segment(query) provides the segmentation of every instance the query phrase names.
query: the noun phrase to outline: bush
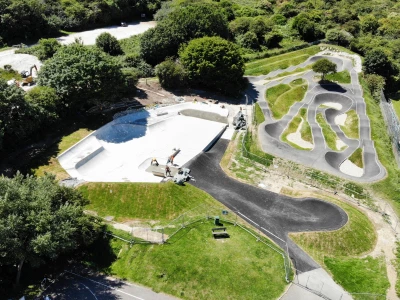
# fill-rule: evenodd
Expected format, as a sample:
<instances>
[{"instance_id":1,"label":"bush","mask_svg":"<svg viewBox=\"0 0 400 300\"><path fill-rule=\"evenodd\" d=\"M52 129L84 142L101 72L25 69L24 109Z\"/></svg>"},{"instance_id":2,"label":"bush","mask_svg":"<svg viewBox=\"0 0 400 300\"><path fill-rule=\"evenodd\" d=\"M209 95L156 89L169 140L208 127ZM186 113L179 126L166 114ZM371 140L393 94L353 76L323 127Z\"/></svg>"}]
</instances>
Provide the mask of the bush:
<instances>
[{"instance_id":1,"label":"bush","mask_svg":"<svg viewBox=\"0 0 400 300\"><path fill-rule=\"evenodd\" d=\"M219 91L226 94L236 95L244 86L243 76L244 72L244 62L236 45L219 37L206 37L190 41L188 45L181 51L180 55L181 61L188 73L189 83Z\"/></svg>"},{"instance_id":2,"label":"bush","mask_svg":"<svg viewBox=\"0 0 400 300\"><path fill-rule=\"evenodd\" d=\"M344 46L348 46L352 40L353 38L353 36L348 32L343 30L337 29L330 29L332 30L328 30L326 34L326 39L330 42L338 44L336 45Z\"/></svg>"},{"instance_id":3,"label":"bush","mask_svg":"<svg viewBox=\"0 0 400 300\"><path fill-rule=\"evenodd\" d=\"M379 104L381 97L381 92L385 85L385 78L379 75L375 74L366 74L364 77L367 84L375 101Z\"/></svg>"},{"instance_id":4,"label":"bush","mask_svg":"<svg viewBox=\"0 0 400 300\"><path fill-rule=\"evenodd\" d=\"M168 59L155 67L155 72L162 86L168 88L178 88L184 86L186 83L187 76L184 67L179 63L175 62L171 59Z\"/></svg>"},{"instance_id":5,"label":"bush","mask_svg":"<svg viewBox=\"0 0 400 300\"><path fill-rule=\"evenodd\" d=\"M38 58L43 61L44 60L51 58L61 46L61 45L56 39L52 38L48 39L40 39L39 42L39 48L37 54Z\"/></svg>"},{"instance_id":6,"label":"bush","mask_svg":"<svg viewBox=\"0 0 400 300\"><path fill-rule=\"evenodd\" d=\"M147 77L151 77L155 75L154 70L154 69L151 65L146 63L139 55L134 54L130 54L124 57L124 65L129 68L134 68L137 70L137 74L140 78Z\"/></svg>"},{"instance_id":7,"label":"bush","mask_svg":"<svg viewBox=\"0 0 400 300\"><path fill-rule=\"evenodd\" d=\"M269 33L264 35L264 44L269 48L277 48L280 46L279 44L282 40L283 39L283 35L276 31L272 31Z\"/></svg>"},{"instance_id":8,"label":"bush","mask_svg":"<svg viewBox=\"0 0 400 300\"><path fill-rule=\"evenodd\" d=\"M245 34L237 36L236 40L239 45L244 48L255 49L259 49L260 46L258 41L257 36L254 32L250 31L249 31L245 33Z\"/></svg>"},{"instance_id":9,"label":"bush","mask_svg":"<svg viewBox=\"0 0 400 300\"><path fill-rule=\"evenodd\" d=\"M113 56L122 55L123 53L122 49L118 41L115 37L110 34L106 32L105 32L101 34L96 38L96 46L100 49L106 53Z\"/></svg>"}]
</instances>

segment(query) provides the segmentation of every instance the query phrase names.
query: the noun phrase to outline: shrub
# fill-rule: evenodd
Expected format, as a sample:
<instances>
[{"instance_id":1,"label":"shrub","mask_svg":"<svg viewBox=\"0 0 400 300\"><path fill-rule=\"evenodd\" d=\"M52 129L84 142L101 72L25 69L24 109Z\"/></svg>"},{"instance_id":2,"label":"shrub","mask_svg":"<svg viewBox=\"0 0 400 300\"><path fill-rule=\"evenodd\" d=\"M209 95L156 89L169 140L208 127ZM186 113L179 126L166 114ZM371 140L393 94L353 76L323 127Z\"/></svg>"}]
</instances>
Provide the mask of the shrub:
<instances>
[{"instance_id":1,"label":"shrub","mask_svg":"<svg viewBox=\"0 0 400 300\"><path fill-rule=\"evenodd\" d=\"M179 63L175 62L171 59L168 59L155 67L155 72L162 86L168 88L176 88L184 86L186 83L187 76L184 67Z\"/></svg>"},{"instance_id":2,"label":"shrub","mask_svg":"<svg viewBox=\"0 0 400 300\"><path fill-rule=\"evenodd\" d=\"M110 55L115 56L123 54L122 48L121 47L117 39L109 33L106 32L101 34L96 38L96 46L100 49L106 53Z\"/></svg>"}]
</instances>

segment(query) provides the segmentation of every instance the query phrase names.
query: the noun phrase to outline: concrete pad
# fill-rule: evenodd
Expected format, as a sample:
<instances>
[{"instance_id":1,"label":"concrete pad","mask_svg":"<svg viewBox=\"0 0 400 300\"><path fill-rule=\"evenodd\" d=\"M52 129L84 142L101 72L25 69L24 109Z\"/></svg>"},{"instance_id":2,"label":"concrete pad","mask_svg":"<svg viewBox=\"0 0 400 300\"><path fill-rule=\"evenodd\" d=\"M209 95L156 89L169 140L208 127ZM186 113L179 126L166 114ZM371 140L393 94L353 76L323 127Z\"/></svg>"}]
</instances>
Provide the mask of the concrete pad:
<instances>
[{"instance_id":1,"label":"concrete pad","mask_svg":"<svg viewBox=\"0 0 400 300\"><path fill-rule=\"evenodd\" d=\"M117 40L128 38L134 35L140 34L156 26L156 21L148 21L146 22L138 22L128 23L128 27L116 26L112 26L91 30L81 32L77 33L71 34L67 36L58 37L57 39L60 43L65 45L70 44L74 42L76 38L81 38L85 45L94 45L97 37L102 33L107 32L114 36Z\"/></svg>"},{"instance_id":2,"label":"concrete pad","mask_svg":"<svg viewBox=\"0 0 400 300\"><path fill-rule=\"evenodd\" d=\"M36 65L38 70L39 71L42 64L36 56L25 54L15 54L15 49L11 49L13 50L8 50L0 52L0 68L3 68L5 64L6 65L11 65L13 69L19 72L21 72L25 70L28 71L32 65ZM37 74L35 70L33 70L33 77L37 77Z\"/></svg>"},{"instance_id":3,"label":"concrete pad","mask_svg":"<svg viewBox=\"0 0 400 300\"><path fill-rule=\"evenodd\" d=\"M183 103L167 107L141 111L121 117L105 125L60 155L58 159L62 167L73 177L87 181L98 182L160 182L163 178L146 171L150 165L151 158L155 157L160 165L167 163L167 158L174 153L174 149L182 149L174 160L174 164L180 166L187 162L204 150L218 138L224 131L228 124L187 116L180 115L180 111L190 109L200 111L204 114L209 112L211 116L219 115L226 118L229 111L214 104Z\"/></svg>"}]
</instances>

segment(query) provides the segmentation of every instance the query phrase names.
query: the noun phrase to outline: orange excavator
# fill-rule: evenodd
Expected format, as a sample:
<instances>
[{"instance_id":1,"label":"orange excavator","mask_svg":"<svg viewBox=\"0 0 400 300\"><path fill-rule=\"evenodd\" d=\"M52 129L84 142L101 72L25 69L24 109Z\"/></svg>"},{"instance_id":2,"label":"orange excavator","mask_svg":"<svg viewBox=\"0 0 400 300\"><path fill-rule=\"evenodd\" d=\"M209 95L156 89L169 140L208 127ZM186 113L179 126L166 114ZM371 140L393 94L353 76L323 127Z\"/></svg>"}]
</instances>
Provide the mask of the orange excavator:
<instances>
[{"instance_id":1,"label":"orange excavator","mask_svg":"<svg viewBox=\"0 0 400 300\"><path fill-rule=\"evenodd\" d=\"M31 86L30 85L34 84L33 77L33 73L32 72L34 68L37 74L37 69L36 65L32 65L28 74L28 71L23 71L19 74L22 76L22 80L16 84L22 86L27 85Z\"/></svg>"}]
</instances>

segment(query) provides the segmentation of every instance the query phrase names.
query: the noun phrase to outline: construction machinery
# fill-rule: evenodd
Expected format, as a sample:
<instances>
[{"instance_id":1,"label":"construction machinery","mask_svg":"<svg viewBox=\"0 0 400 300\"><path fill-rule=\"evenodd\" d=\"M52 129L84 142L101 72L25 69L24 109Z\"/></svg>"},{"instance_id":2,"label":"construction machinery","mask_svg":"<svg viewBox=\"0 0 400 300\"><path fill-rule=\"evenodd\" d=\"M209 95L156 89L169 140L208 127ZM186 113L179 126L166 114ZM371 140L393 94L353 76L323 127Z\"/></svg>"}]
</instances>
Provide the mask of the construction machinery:
<instances>
[{"instance_id":1,"label":"construction machinery","mask_svg":"<svg viewBox=\"0 0 400 300\"><path fill-rule=\"evenodd\" d=\"M233 119L233 125L235 130L244 129L245 129L246 125L246 120L245 116L242 111L241 109Z\"/></svg>"},{"instance_id":2,"label":"construction machinery","mask_svg":"<svg viewBox=\"0 0 400 300\"><path fill-rule=\"evenodd\" d=\"M22 76L22 80L18 83L22 86L25 85L30 85L34 84L33 78L33 74L32 72L34 68L37 74L37 69L36 65L31 66L31 67L29 72L24 70L19 74Z\"/></svg>"}]
</instances>

